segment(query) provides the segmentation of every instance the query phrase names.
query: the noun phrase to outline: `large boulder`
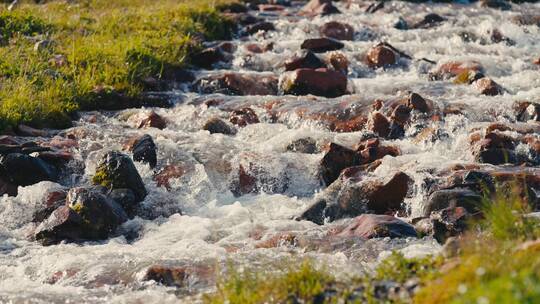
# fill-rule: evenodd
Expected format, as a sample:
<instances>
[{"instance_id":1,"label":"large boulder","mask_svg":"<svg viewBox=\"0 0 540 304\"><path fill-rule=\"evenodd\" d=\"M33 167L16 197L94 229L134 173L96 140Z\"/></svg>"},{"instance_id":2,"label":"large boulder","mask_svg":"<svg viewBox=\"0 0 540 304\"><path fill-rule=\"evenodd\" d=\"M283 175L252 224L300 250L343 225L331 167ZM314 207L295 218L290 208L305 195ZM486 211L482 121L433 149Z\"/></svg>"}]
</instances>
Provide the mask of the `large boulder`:
<instances>
[{"instance_id":1,"label":"large boulder","mask_svg":"<svg viewBox=\"0 0 540 304\"><path fill-rule=\"evenodd\" d=\"M387 237L394 238L417 237L417 232L413 226L393 216L386 215L364 214L353 219L349 225L338 235L343 236L358 236L366 239Z\"/></svg>"},{"instance_id":2,"label":"large boulder","mask_svg":"<svg viewBox=\"0 0 540 304\"><path fill-rule=\"evenodd\" d=\"M157 164L157 148L151 136L146 134L141 137L134 143L132 151L133 155L133 161L149 164L151 168L155 168Z\"/></svg>"},{"instance_id":3,"label":"large boulder","mask_svg":"<svg viewBox=\"0 0 540 304\"><path fill-rule=\"evenodd\" d=\"M42 181L56 181L59 173L55 167L38 158L24 154L16 153L9 154L0 156L0 179L1 179L11 184L19 186L27 186L35 184Z\"/></svg>"},{"instance_id":4,"label":"large boulder","mask_svg":"<svg viewBox=\"0 0 540 304\"><path fill-rule=\"evenodd\" d=\"M307 39L301 44L301 49L309 50L315 53L322 53L330 51L338 50L343 48L344 44L337 40L330 38L310 38L312 39Z\"/></svg>"},{"instance_id":5,"label":"large boulder","mask_svg":"<svg viewBox=\"0 0 540 304\"><path fill-rule=\"evenodd\" d=\"M465 208L470 212L476 212L479 210L483 200L482 196L468 189L462 188L456 188L452 189L444 189L433 192L430 196L424 208L423 216L430 216L432 212L438 211L450 207L461 207Z\"/></svg>"},{"instance_id":6,"label":"large boulder","mask_svg":"<svg viewBox=\"0 0 540 304\"><path fill-rule=\"evenodd\" d=\"M108 198L97 189L89 188L74 188L69 191L67 196L66 205L59 207L44 221L37 228L35 234L35 238L44 245L50 245L58 243L65 240L77 242L88 240L102 240L107 238L115 231L118 226L127 220L127 216L123 209L114 201Z\"/></svg>"},{"instance_id":7,"label":"large boulder","mask_svg":"<svg viewBox=\"0 0 540 304\"><path fill-rule=\"evenodd\" d=\"M284 94L299 95L306 95L310 94L332 98L347 94L347 77L343 73L325 68L318 69L298 69L284 74L280 82L280 88Z\"/></svg>"},{"instance_id":8,"label":"large boulder","mask_svg":"<svg viewBox=\"0 0 540 304\"><path fill-rule=\"evenodd\" d=\"M141 177L131 159L126 155L116 151L112 151L105 154L97 165L96 172L92 180L96 184L101 185L111 190L118 189L129 189L134 192L138 201L142 201L146 197L147 192Z\"/></svg>"}]
</instances>

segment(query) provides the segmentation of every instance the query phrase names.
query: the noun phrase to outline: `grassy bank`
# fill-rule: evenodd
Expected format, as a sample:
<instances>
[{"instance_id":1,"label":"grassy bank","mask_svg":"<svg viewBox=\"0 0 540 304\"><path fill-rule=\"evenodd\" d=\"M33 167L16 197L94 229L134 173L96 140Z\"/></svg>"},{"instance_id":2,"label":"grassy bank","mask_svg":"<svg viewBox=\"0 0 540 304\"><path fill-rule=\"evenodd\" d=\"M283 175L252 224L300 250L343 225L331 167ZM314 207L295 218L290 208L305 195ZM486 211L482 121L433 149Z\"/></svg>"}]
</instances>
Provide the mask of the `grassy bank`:
<instances>
[{"instance_id":1,"label":"grassy bank","mask_svg":"<svg viewBox=\"0 0 540 304\"><path fill-rule=\"evenodd\" d=\"M502 192L487 201L483 209L484 216L482 220L471 223L471 230L456 242L454 253L442 256L407 259L398 253L394 253L380 263L373 272L366 273L364 277L349 278L346 282L339 281L327 270L315 267L313 262L307 261L300 266L291 266L277 271L270 269L264 273L249 270L241 272L229 269L226 276L220 280L217 291L205 297L207 303L369 303L540 303L540 224L536 218L525 216L531 210L528 201L522 198L516 192ZM414 290L410 289L410 282L414 282ZM296 261L288 265L299 265Z\"/></svg>"},{"instance_id":2,"label":"grassy bank","mask_svg":"<svg viewBox=\"0 0 540 304\"><path fill-rule=\"evenodd\" d=\"M233 23L216 12L214 6L228 0L187 0L183 1L163 0L150 1L140 0L82 0L78 1L48 1L43 4L36 4L32 1L24 2L11 11L7 11L7 3L0 7L0 130L23 122L38 127L62 128L70 124L69 114L78 109L117 108L123 106L115 103L135 102L150 81L158 81L165 78L174 78L179 69L189 62L189 56L200 47L200 42L205 39L209 40L229 38L233 29Z\"/></svg>"}]
</instances>

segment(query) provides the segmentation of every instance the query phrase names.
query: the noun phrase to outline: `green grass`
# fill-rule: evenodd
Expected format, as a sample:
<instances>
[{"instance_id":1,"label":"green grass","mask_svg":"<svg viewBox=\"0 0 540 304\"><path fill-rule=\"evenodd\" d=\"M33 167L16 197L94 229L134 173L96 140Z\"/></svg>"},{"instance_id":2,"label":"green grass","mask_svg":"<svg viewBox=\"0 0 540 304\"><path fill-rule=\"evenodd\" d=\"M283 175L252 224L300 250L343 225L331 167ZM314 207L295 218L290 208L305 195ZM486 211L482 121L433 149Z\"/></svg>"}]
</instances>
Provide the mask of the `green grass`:
<instances>
[{"instance_id":1,"label":"green grass","mask_svg":"<svg viewBox=\"0 0 540 304\"><path fill-rule=\"evenodd\" d=\"M81 0L77 1L47 1L44 5L26 1L13 12L7 12L5 4L0 6L0 104L0 130L23 122L38 127L60 128L69 126L71 121L69 115L78 109L112 109L125 106L117 101L118 95L136 101L142 92L148 89L145 80L152 78L156 80L170 80L175 71L184 67L189 61L189 57L200 48L201 40L229 39L234 27L233 22L220 15L212 6L230 1L198 0L175 1L171 0L146 1L142 0ZM36 51L35 46L37 41L51 41Z\"/></svg>"}]
</instances>

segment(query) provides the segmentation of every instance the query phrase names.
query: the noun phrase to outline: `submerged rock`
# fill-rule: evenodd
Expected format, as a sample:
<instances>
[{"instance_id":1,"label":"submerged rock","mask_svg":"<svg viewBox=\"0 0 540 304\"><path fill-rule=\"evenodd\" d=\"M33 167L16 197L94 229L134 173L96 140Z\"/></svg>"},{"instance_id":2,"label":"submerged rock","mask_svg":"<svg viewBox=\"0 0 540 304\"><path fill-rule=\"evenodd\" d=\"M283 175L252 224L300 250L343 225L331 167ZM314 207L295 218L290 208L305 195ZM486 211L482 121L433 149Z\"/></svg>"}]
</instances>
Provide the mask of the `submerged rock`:
<instances>
[{"instance_id":1,"label":"submerged rock","mask_svg":"<svg viewBox=\"0 0 540 304\"><path fill-rule=\"evenodd\" d=\"M141 120L138 127L139 129L153 127L151 128L156 128L161 130L166 128L167 124L166 120L155 112L151 111L146 117Z\"/></svg>"},{"instance_id":2,"label":"submerged rock","mask_svg":"<svg viewBox=\"0 0 540 304\"><path fill-rule=\"evenodd\" d=\"M176 267L169 267L157 265L151 267L147 270L143 280L146 281L154 281L165 286L180 287L192 286L195 284L209 284L212 280L214 272L212 268L204 266L198 267L194 266Z\"/></svg>"},{"instance_id":3,"label":"submerged rock","mask_svg":"<svg viewBox=\"0 0 540 304\"><path fill-rule=\"evenodd\" d=\"M227 95L238 95L242 96L255 95L277 95L278 80L275 76L267 75L248 74L236 73L223 73L225 74L220 74L203 77L196 81L194 85L200 93L205 94L221 93Z\"/></svg>"},{"instance_id":4,"label":"submerged rock","mask_svg":"<svg viewBox=\"0 0 540 304\"><path fill-rule=\"evenodd\" d=\"M118 189L129 189L134 192L138 201L142 201L146 197L147 192L141 177L138 172L132 161L128 156L116 151L112 151L105 154L97 165L96 172L92 180L96 184L101 185L111 190Z\"/></svg>"},{"instance_id":5,"label":"submerged rock","mask_svg":"<svg viewBox=\"0 0 540 304\"><path fill-rule=\"evenodd\" d=\"M485 77L475 81L474 84L476 88L481 94L491 96L499 95L503 94L504 91L502 87L490 78Z\"/></svg>"},{"instance_id":6,"label":"submerged rock","mask_svg":"<svg viewBox=\"0 0 540 304\"><path fill-rule=\"evenodd\" d=\"M309 154L313 154L318 152L317 141L310 137L306 137L308 138L303 138L296 140L289 144L286 148L287 151L301 153Z\"/></svg>"},{"instance_id":7,"label":"submerged rock","mask_svg":"<svg viewBox=\"0 0 540 304\"><path fill-rule=\"evenodd\" d=\"M353 219L351 223L343 231L338 234L341 236L356 236L368 239L387 237L394 238L417 237L417 232L413 226L395 217L387 215L363 214Z\"/></svg>"},{"instance_id":8,"label":"submerged rock","mask_svg":"<svg viewBox=\"0 0 540 304\"><path fill-rule=\"evenodd\" d=\"M306 95L310 94L332 98L341 96L347 94L347 78L343 73L325 68L315 69L306 69L302 68L284 74L280 82L280 88L284 94L299 95Z\"/></svg>"},{"instance_id":9,"label":"submerged rock","mask_svg":"<svg viewBox=\"0 0 540 304\"><path fill-rule=\"evenodd\" d=\"M349 167L356 166L361 163L361 159L359 154L355 151L337 144L331 142L329 149L326 153L321 161L320 168L320 174L322 179L326 185L329 185L335 181L340 175L343 170Z\"/></svg>"},{"instance_id":10,"label":"submerged rock","mask_svg":"<svg viewBox=\"0 0 540 304\"><path fill-rule=\"evenodd\" d=\"M320 59L312 52L308 50L300 50L295 54L293 58L287 60L284 64L286 71L293 71L302 68L312 69L325 68L325 63Z\"/></svg>"},{"instance_id":11,"label":"submerged rock","mask_svg":"<svg viewBox=\"0 0 540 304\"><path fill-rule=\"evenodd\" d=\"M237 132L236 131L233 127L229 126L226 122L221 119L214 117L207 121L203 127L203 129L208 131L211 133L209 134L214 134L218 133L228 135L233 135Z\"/></svg>"},{"instance_id":12,"label":"submerged rock","mask_svg":"<svg viewBox=\"0 0 540 304\"><path fill-rule=\"evenodd\" d=\"M241 108L243 109L236 110L232 112L231 112L229 120L231 123L240 127L244 127L250 124L255 124L260 122L258 117L256 113L250 108Z\"/></svg>"}]
</instances>

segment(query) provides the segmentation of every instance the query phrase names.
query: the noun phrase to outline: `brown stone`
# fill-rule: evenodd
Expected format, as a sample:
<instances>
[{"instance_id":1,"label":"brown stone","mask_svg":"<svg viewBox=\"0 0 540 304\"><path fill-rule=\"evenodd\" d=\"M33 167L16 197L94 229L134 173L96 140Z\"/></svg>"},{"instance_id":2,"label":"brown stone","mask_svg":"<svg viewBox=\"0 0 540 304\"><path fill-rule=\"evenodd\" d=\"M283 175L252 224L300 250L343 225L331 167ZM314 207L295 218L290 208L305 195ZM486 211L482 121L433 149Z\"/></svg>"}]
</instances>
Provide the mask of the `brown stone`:
<instances>
[{"instance_id":1,"label":"brown stone","mask_svg":"<svg viewBox=\"0 0 540 304\"><path fill-rule=\"evenodd\" d=\"M138 127L139 129L153 127L151 128L164 129L167 127L167 121L155 112L153 111L148 114L146 118L142 119Z\"/></svg>"},{"instance_id":2,"label":"brown stone","mask_svg":"<svg viewBox=\"0 0 540 304\"><path fill-rule=\"evenodd\" d=\"M250 108L241 108L243 109L236 110L231 113L229 118L230 122L237 126L244 127L248 125L248 124L252 124L259 123L259 121L258 117L254 111Z\"/></svg>"},{"instance_id":3,"label":"brown stone","mask_svg":"<svg viewBox=\"0 0 540 304\"><path fill-rule=\"evenodd\" d=\"M320 28L320 32L321 36L327 37L339 40L353 40L354 36L354 28L348 24L342 23L335 21L330 22L326 23Z\"/></svg>"},{"instance_id":4,"label":"brown stone","mask_svg":"<svg viewBox=\"0 0 540 304\"><path fill-rule=\"evenodd\" d=\"M296 53L293 58L288 59L285 63L285 71L293 71L301 68L316 69L325 67L325 63L320 59L312 52L308 50L301 50Z\"/></svg>"},{"instance_id":5,"label":"brown stone","mask_svg":"<svg viewBox=\"0 0 540 304\"><path fill-rule=\"evenodd\" d=\"M387 237L396 238L417 237L417 232L413 226L393 216L386 215L364 214L353 219L349 225L338 235L341 236L354 236L361 237L366 239Z\"/></svg>"},{"instance_id":6,"label":"brown stone","mask_svg":"<svg viewBox=\"0 0 540 304\"><path fill-rule=\"evenodd\" d=\"M272 75L244 74L240 73L224 73L226 74L212 75L201 78L196 81L195 86L201 94L207 94L220 93L228 95L238 95L242 96L257 95L276 95L277 91L278 81L276 77Z\"/></svg>"},{"instance_id":7,"label":"brown stone","mask_svg":"<svg viewBox=\"0 0 540 304\"><path fill-rule=\"evenodd\" d=\"M300 95L306 95L310 94L332 98L341 96L347 94L347 78L343 73L332 70L322 68L317 70L309 69L297 69L297 70L285 73L281 82L281 89L285 94Z\"/></svg>"},{"instance_id":8,"label":"brown stone","mask_svg":"<svg viewBox=\"0 0 540 304\"><path fill-rule=\"evenodd\" d=\"M149 268L146 273L143 280L148 281L154 281L165 286L178 287L185 287L197 283L209 284L212 280L214 272L212 268L205 266L168 267L157 265Z\"/></svg>"},{"instance_id":9,"label":"brown stone","mask_svg":"<svg viewBox=\"0 0 540 304\"><path fill-rule=\"evenodd\" d=\"M503 94L503 88L498 84L490 78L484 77L474 82L474 84L476 88L481 94L491 96L499 95Z\"/></svg>"},{"instance_id":10,"label":"brown stone","mask_svg":"<svg viewBox=\"0 0 540 304\"><path fill-rule=\"evenodd\" d=\"M246 26L245 31L249 34L254 34L260 31L265 32L270 31L274 31L275 29L273 23L264 21L262 22L260 22Z\"/></svg>"},{"instance_id":11,"label":"brown stone","mask_svg":"<svg viewBox=\"0 0 540 304\"><path fill-rule=\"evenodd\" d=\"M342 49L344 46L344 44L334 39L330 38L310 38L312 39L307 39L301 44L301 49L306 49L311 51L315 53L322 53Z\"/></svg>"},{"instance_id":12,"label":"brown stone","mask_svg":"<svg viewBox=\"0 0 540 304\"><path fill-rule=\"evenodd\" d=\"M424 113L430 112L430 105L428 105L428 103L423 97L416 93L411 93L411 94L408 99L408 106L412 109Z\"/></svg>"},{"instance_id":13,"label":"brown stone","mask_svg":"<svg viewBox=\"0 0 540 304\"><path fill-rule=\"evenodd\" d=\"M321 15L321 16L340 13L340 11L332 4L332 0L310 0L299 12L300 15L309 16L316 16Z\"/></svg>"},{"instance_id":14,"label":"brown stone","mask_svg":"<svg viewBox=\"0 0 540 304\"><path fill-rule=\"evenodd\" d=\"M329 149L326 153L321 161L320 168L320 173L322 178L326 185L329 185L335 181L339 176L343 170L349 167L360 165L361 161L360 157L357 152L350 149L334 143L331 143Z\"/></svg>"},{"instance_id":15,"label":"brown stone","mask_svg":"<svg viewBox=\"0 0 540 304\"><path fill-rule=\"evenodd\" d=\"M382 137L387 137L390 131L390 122L382 113L378 112L374 112L371 116L368 125L368 129L378 135Z\"/></svg>"},{"instance_id":16,"label":"brown stone","mask_svg":"<svg viewBox=\"0 0 540 304\"><path fill-rule=\"evenodd\" d=\"M378 68L390 66L396 64L398 59L398 55L392 49L387 46L383 44L378 44L369 50L366 56L366 60L368 65L373 68Z\"/></svg>"},{"instance_id":17,"label":"brown stone","mask_svg":"<svg viewBox=\"0 0 540 304\"><path fill-rule=\"evenodd\" d=\"M170 180L175 178L179 178L183 176L194 169L192 165L170 165L166 166L162 169L153 177L156 182L158 187L164 187L168 190L171 190Z\"/></svg>"}]
</instances>

